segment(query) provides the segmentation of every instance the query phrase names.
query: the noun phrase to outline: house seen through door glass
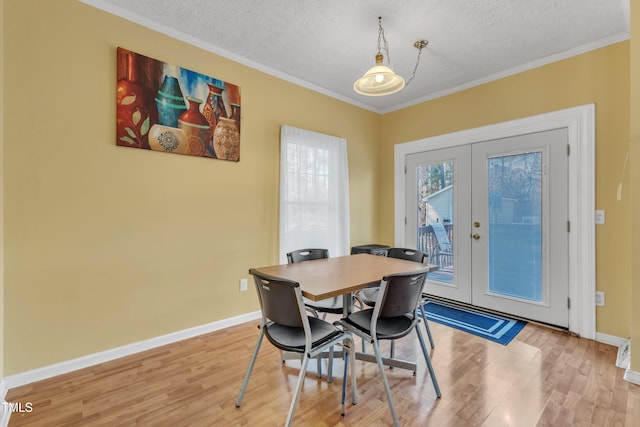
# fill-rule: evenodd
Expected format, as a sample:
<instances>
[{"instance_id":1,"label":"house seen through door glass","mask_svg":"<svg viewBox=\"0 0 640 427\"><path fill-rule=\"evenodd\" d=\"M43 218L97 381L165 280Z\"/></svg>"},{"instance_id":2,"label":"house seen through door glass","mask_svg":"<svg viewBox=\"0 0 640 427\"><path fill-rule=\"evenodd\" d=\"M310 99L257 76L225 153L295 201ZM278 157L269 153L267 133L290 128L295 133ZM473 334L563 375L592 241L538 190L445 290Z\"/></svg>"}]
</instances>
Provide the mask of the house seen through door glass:
<instances>
[{"instance_id":1,"label":"house seen through door glass","mask_svg":"<svg viewBox=\"0 0 640 427\"><path fill-rule=\"evenodd\" d=\"M452 283L455 262L453 249L454 235L454 215L453 196L454 188L453 184L454 166L454 161L445 161L428 164L418 165L416 169L418 205L417 219L418 223L417 248L429 255L429 262L438 266L437 270L429 274L429 279L441 282Z\"/></svg>"}]
</instances>

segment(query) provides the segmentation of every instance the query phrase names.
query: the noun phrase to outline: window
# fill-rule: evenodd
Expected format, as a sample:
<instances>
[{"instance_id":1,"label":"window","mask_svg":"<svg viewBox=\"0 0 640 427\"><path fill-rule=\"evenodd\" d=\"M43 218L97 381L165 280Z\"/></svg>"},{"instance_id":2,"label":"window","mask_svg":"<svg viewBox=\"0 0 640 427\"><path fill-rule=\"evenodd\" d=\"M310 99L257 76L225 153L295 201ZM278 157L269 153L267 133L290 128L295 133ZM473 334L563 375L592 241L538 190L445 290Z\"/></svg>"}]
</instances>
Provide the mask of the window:
<instances>
[{"instance_id":1,"label":"window","mask_svg":"<svg viewBox=\"0 0 640 427\"><path fill-rule=\"evenodd\" d=\"M349 251L349 189L346 140L344 139L286 126L281 126L280 200L280 263L286 263L286 253L293 250L308 248L327 248L331 256L347 255Z\"/></svg>"}]
</instances>

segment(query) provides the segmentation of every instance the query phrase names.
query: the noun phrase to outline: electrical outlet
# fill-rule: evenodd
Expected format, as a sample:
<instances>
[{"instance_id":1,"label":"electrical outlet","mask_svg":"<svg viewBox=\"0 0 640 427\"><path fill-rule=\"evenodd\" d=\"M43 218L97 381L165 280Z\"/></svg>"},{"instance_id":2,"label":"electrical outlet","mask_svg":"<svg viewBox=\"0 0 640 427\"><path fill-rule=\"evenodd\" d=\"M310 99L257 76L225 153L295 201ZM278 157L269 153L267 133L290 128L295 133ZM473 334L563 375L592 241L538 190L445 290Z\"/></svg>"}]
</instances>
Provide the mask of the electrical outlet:
<instances>
[{"instance_id":1,"label":"electrical outlet","mask_svg":"<svg viewBox=\"0 0 640 427\"><path fill-rule=\"evenodd\" d=\"M242 278L244 279L240 279L240 291L243 292L247 291L248 287L248 283L246 278Z\"/></svg>"},{"instance_id":2,"label":"electrical outlet","mask_svg":"<svg viewBox=\"0 0 640 427\"><path fill-rule=\"evenodd\" d=\"M605 293L601 291L597 291L596 293L595 302L596 306L605 306Z\"/></svg>"},{"instance_id":3,"label":"electrical outlet","mask_svg":"<svg viewBox=\"0 0 640 427\"><path fill-rule=\"evenodd\" d=\"M595 224L605 224L606 218L605 211L603 210L597 210L596 209L594 218L595 220Z\"/></svg>"}]
</instances>

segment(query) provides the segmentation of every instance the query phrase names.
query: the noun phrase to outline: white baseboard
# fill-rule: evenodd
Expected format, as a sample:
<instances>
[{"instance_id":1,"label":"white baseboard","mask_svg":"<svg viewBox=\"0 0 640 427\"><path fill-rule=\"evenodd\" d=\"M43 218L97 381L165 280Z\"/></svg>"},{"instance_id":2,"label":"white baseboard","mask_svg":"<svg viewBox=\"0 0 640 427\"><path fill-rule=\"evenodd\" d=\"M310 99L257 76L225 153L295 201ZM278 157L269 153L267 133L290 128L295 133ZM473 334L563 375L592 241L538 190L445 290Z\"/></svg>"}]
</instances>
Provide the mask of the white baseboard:
<instances>
[{"instance_id":1,"label":"white baseboard","mask_svg":"<svg viewBox=\"0 0 640 427\"><path fill-rule=\"evenodd\" d=\"M4 411L4 410L0 412L0 427L7 427L9 423L11 412L9 411ZM4 408L7 406L3 404L2 407ZM4 400L3 403L5 403Z\"/></svg>"},{"instance_id":2,"label":"white baseboard","mask_svg":"<svg viewBox=\"0 0 640 427\"><path fill-rule=\"evenodd\" d=\"M618 351L616 361L616 366L620 368L627 369L629 368L630 360L630 340L628 339L601 333L596 333L596 341L618 347Z\"/></svg>"},{"instance_id":3,"label":"white baseboard","mask_svg":"<svg viewBox=\"0 0 640 427\"><path fill-rule=\"evenodd\" d=\"M261 312L257 311L191 328L127 345L92 354L74 359L16 374L5 377L0 384L4 390L3 399L7 390L84 368L169 344L243 323L261 318Z\"/></svg>"},{"instance_id":4,"label":"white baseboard","mask_svg":"<svg viewBox=\"0 0 640 427\"><path fill-rule=\"evenodd\" d=\"M630 361L631 351L630 340L604 334L597 333L597 341L617 346L618 350L616 365L617 367L625 369L625 373L623 379L634 384L640 385L640 372L634 371L630 369Z\"/></svg>"},{"instance_id":5,"label":"white baseboard","mask_svg":"<svg viewBox=\"0 0 640 427\"><path fill-rule=\"evenodd\" d=\"M626 344L629 340L624 338L619 337L601 333L597 332L595 340L602 343L608 344L613 346L620 347Z\"/></svg>"},{"instance_id":6,"label":"white baseboard","mask_svg":"<svg viewBox=\"0 0 640 427\"><path fill-rule=\"evenodd\" d=\"M0 413L0 427L7 427L10 419L11 413L10 411L6 411L5 408L7 408L5 398L6 394L8 390L6 386L6 382L3 378L0 382L0 406L3 410Z\"/></svg>"},{"instance_id":7,"label":"white baseboard","mask_svg":"<svg viewBox=\"0 0 640 427\"><path fill-rule=\"evenodd\" d=\"M632 369L627 369L625 372L623 379L627 381L637 385L640 385L640 372L634 371L630 370Z\"/></svg>"},{"instance_id":8,"label":"white baseboard","mask_svg":"<svg viewBox=\"0 0 640 427\"><path fill-rule=\"evenodd\" d=\"M630 340L627 340L624 344L618 347L618 352L616 362L616 366L620 368L627 369L630 367Z\"/></svg>"},{"instance_id":9,"label":"white baseboard","mask_svg":"<svg viewBox=\"0 0 640 427\"><path fill-rule=\"evenodd\" d=\"M636 385L640 385L640 372L635 371L631 370L630 365L631 347L631 343L629 339L624 346L620 348L619 353L619 359L623 358L622 363L618 365L618 366L626 369L623 379Z\"/></svg>"}]
</instances>

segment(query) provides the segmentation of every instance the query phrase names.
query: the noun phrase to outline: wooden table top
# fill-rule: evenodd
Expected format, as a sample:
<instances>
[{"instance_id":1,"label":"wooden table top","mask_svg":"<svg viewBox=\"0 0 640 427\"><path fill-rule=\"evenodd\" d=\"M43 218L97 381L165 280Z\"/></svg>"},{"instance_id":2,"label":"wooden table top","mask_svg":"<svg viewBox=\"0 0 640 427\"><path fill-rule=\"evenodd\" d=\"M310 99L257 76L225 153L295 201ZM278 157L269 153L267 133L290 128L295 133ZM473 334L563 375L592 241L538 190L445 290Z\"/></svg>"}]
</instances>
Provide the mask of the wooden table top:
<instances>
[{"instance_id":1,"label":"wooden table top","mask_svg":"<svg viewBox=\"0 0 640 427\"><path fill-rule=\"evenodd\" d=\"M368 287L377 286L384 275L420 270L429 267L429 265L393 258L364 254L351 255L301 262L302 263L277 265L257 268L262 273L292 280L300 283L303 295L312 300L316 301L344 294Z\"/></svg>"}]
</instances>

